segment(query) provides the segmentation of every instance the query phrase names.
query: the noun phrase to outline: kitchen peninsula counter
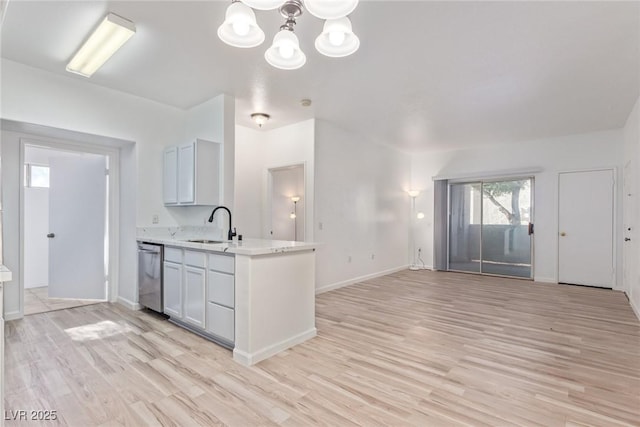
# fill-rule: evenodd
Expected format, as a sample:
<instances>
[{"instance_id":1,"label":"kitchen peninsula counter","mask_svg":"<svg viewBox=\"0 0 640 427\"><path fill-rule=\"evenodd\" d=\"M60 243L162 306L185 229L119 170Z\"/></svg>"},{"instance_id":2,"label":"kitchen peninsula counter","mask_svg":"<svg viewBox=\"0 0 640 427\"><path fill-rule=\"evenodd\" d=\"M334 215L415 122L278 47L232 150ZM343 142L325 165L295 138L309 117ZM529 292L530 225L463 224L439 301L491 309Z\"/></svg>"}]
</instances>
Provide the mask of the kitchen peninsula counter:
<instances>
[{"instance_id":1,"label":"kitchen peninsula counter","mask_svg":"<svg viewBox=\"0 0 640 427\"><path fill-rule=\"evenodd\" d=\"M212 259L221 259L220 255L233 256L234 291L233 304L234 339L232 344L234 360L244 365L252 365L316 336L315 317L315 249L317 245L313 243L257 239L217 243L188 242L199 237L139 236L138 241L165 245L165 253L168 248L181 248L187 258L199 252L209 253L207 271L212 268ZM208 281L204 298L208 307L213 289ZM207 315L206 322L215 322L214 317ZM219 274L214 272L207 281ZM209 329L210 323L203 328Z\"/></svg>"}]
</instances>

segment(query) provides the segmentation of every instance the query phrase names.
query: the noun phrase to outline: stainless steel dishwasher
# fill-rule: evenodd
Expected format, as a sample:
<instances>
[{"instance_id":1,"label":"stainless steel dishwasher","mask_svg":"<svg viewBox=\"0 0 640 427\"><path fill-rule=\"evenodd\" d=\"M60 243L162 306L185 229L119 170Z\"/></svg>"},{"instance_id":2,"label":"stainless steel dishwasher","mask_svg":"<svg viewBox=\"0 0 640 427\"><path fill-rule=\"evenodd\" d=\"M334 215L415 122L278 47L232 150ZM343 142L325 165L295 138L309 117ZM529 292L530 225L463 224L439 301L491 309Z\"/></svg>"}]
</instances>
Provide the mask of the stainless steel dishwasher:
<instances>
[{"instance_id":1,"label":"stainless steel dishwasher","mask_svg":"<svg viewBox=\"0 0 640 427\"><path fill-rule=\"evenodd\" d=\"M139 299L139 304L162 314L163 310L163 283L162 276L163 254L163 245L138 242L138 277Z\"/></svg>"}]
</instances>

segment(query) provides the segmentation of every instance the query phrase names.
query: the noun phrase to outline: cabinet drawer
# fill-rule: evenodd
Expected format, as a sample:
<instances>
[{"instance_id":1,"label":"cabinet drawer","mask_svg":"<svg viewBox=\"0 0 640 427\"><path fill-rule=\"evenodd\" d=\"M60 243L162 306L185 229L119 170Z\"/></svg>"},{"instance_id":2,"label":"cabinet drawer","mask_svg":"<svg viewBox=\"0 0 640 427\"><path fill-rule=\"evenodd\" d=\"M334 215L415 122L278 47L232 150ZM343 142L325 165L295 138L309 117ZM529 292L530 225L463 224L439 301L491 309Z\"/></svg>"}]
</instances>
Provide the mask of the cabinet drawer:
<instances>
[{"instance_id":1,"label":"cabinet drawer","mask_svg":"<svg viewBox=\"0 0 640 427\"><path fill-rule=\"evenodd\" d=\"M202 252L198 252L185 250L184 259L184 264L196 267L205 268L206 254Z\"/></svg>"},{"instance_id":2,"label":"cabinet drawer","mask_svg":"<svg viewBox=\"0 0 640 427\"><path fill-rule=\"evenodd\" d=\"M234 307L234 276L229 274L222 273L214 271L208 271L208 301L212 302L232 308Z\"/></svg>"},{"instance_id":3,"label":"cabinet drawer","mask_svg":"<svg viewBox=\"0 0 640 427\"><path fill-rule=\"evenodd\" d=\"M181 264L182 262L182 254L183 250L181 249L176 248L168 247L165 246L164 251L164 260L172 262Z\"/></svg>"},{"instance_id":4,"label":"cabinet drawer","mask_svg":"<svg viewBox=\"0 0 640 427\"><path fill-rule=\"evenodd\" d=\"M234 274L235 257L233 255L229 255L209 254L209 262L208 269L226 273Z\"/></svg>"},{"instance_id":5,"label":"cabinet drawer","mask_svg":"<svg viewBox=\"0 0 640 427\"><path fill-rule=\"evenodd\" d=\"M207 309L206 330L211 333L230 342L234 342L235 338L234 310L207 301Z\"/></svg>"}]
</instances>

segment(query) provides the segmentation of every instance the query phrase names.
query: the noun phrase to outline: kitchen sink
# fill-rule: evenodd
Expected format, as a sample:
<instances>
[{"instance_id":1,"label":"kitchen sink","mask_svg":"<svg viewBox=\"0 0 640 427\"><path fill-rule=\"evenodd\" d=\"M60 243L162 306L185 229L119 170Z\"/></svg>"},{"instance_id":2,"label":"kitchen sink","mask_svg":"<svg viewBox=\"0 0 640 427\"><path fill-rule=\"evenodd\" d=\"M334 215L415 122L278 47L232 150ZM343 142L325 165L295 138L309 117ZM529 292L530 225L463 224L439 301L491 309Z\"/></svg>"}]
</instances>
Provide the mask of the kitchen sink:
<instances>
[{"instance_id":1,"label":"kitchen sink","mask_svg":"<svg viewBox=\"0 0 640 427\"><path fill-rule=\"evenodd\" d=\"M201 239L194 239L190 240L186 240L189 242L195 243L210 244L214 244L225 243L222 241L215 240Z\"/></svg>"}]
</instances>

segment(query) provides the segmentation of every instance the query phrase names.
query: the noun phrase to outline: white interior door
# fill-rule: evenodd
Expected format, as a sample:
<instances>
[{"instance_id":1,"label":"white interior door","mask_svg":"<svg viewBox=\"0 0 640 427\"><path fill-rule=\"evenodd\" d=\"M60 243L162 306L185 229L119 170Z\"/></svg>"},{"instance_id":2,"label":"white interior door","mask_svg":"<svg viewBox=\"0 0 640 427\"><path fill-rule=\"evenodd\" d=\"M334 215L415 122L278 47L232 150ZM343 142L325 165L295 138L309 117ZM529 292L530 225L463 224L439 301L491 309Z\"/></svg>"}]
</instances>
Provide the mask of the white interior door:
<instances>
[{"instance_id":1,"label":"white interior door","mask_svg":"<svg viewBox=\"0 0 640 427\"><path fill-rule=\"evenodd\" d=\"M304 241L305 208L304 185L304 165L294 166L270 170L271 189L270 198L270 213L271 221L270 238L277 240L294 241Z\"/></svg>"},{"instance_id":2,"label":"white interior door","mask_svg":"<svg viewBox=\"0 0 640 427\"><path fill-rule=\"evenodd\" d=\"M49 285L48 292L50 297L106 300L105 234L106 228L106 157L96 155L85 155L76 157L51 157L50 162L49 218L49 261Z\"/></svg>"},{"instance_id":3,"label":"white interior door","mask_svg":"<svg viewBox=\"0 0 640 427\"><path fill-rule=\"evenodd\" d=\"M560 173L559 179L559 283L565 283L612 288L614 281L614 259L613 255L614 243L613 233L614 215L614 170L600 170L580 172Z\"/></svg>"},{"instance_id":4,"label":"white interior door","mask_svg":"<svg viewBox=\"0 0 640 427\"><path fill-rule=\"evenodd\" d=\"M628 292L632 289L633 283L637 281L638 273L638 245L634 235L636 224L637 213L636 182L635 162L631 160L624 165L623 182L623 215L624 229L623 233L624 237L623 254L623 281L624 289Z\"/></svg>"}]
</instances>

